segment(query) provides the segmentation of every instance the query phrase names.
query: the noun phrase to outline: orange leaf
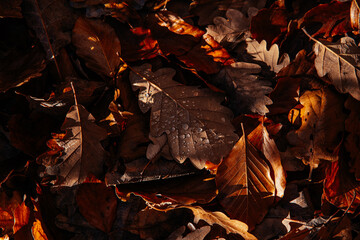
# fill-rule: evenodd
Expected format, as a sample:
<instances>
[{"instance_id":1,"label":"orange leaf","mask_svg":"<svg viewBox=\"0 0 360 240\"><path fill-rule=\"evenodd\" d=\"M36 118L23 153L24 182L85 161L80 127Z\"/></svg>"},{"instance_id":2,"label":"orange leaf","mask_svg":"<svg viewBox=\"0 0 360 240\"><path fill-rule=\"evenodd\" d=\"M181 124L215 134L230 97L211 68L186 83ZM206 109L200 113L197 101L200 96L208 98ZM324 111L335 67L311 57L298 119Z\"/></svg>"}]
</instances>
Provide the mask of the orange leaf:
<instances>
[{"instance_id":1,"label":"orange leaf","mask_svg":"<svg viewBox=\"0 0 360 240\"><path fill-rule=\"evenodd\" d=\"M14 212L14 223L13 230L14 234L24 226L28 224L29 222L30 213L30 209L25 205L25 200L21 205L16 208Z\"/></svg>"},{"instance_id":2,"label":"orange leaf","mask_svg":"<svg viewBox=\"0 0 360 240\"><path fill-rule=\"evenodd\" d=\"M32 235L35 240L48 240L48 238L45 233L42 227L40 220L36 219L35 220L33 223L33 227L32 225L31 231Z\"/></svg>"}]
</instances>

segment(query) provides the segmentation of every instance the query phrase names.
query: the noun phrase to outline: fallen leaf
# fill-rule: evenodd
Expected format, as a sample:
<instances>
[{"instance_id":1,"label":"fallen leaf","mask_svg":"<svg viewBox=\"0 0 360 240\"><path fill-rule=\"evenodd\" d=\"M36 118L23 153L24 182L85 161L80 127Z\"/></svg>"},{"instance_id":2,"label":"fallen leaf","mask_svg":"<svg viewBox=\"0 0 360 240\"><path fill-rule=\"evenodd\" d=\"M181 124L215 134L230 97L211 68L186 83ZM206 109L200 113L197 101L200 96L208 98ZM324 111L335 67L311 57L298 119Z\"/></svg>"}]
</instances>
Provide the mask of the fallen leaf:
<instances>
[{"instance_id":1,"label":"fallen leaf","mask_svg":"<svg viewBox=\"0 0 360 240\"><path fill-rule=\"evenodd\" d=\"M360 101L360 89L358 76L359 74L358 62L358 58L360 53L359 49L355 42L355 40L349 37L345 37L340 39L337 43L322 42L312 38L311 39L315 41L314 50L316 55L315 62L315 67L319 76L322 77L327 76L339 92L344 93L348 93L356 99Z\"/></svg>"},{"instance_id":2,"label":"fallen leaf","mask_svg":"<svg viewBox=\"0 0 360 240\"><path fill-rule=\"evenodd\" d=\"M73 186L82 183L90 173L91 173L98 177L103 171L103 163L106 156L106 152L101 146L100 141L105 139L107 135L106 131L96 125L94 117L81 105L76 103L70 109L60 130L66 131L65 136L59 136L55 137L58 146L64 149L61 156L55 155L51 155L51 150L39 156L37 160L40 163L46 166L46 173L49 175L55 175L61 178L56 183L57 185L64 186Z\"/></svg>"},{"instance_id":3,"label":"fallen leaf","mask_svg":"<svg viewBox=\"0 0 360 240\"><path fill-rule=\"evenodd\" d=\"M187 66L198 71L202 71L208 74L212 74L218 72L223 65L228 65L234 62L233 58L229 55L227 51L208 34L198 28L187 23L181 18L174 13L167 11L162 11L157 13L149 15L147 20L149 28L153 37L158 41L160 48L164 54L173 54Z\"/></svg>"},{"instance_id":4,"label":"fallen leaf","mask_svg":"<svg viewBox=\"0 0 360 240\"><path fill-rule=\"evenodd\" d=\"M206 161L210 161L214 163L219 163L222 157L226 155L232 144L238 138L230 122L231 116L230 111L219 103L222 98L219 94L212 92L207 89L200 89L196 87L183 85L176 82L171 78L176 74L173 69L166 68L160 69L153 73L149 64L145 64L140 67L133 68L136 73L131 73L130 78L134 91L140 88L139 99L139 104L141 111L146 112L151 109L150 130L150 134L154 137L159 137L163 134L167 134L171 155L182 164L188 157L195 166L200 169L204 168Z\"/></svg>"},{"instance_id":5,"label":"fallen leaf","mask_svg":"<svg viewBox=\"0 0 360 240\"><path fill-rule=\"evenodd\" d=\"M269 67L271 71L278 73L281 69L285 67L290 63L290 59L288 55L284 53L279 59L279 49L277 44L273 44L270 48L271 49L267 50L267 44L265 40L262 40L260 44L256 40L248 39L246 40L247 46L246 50L247 50L248 55L249 53L253 58L253 60L263 62Z\"/></svg>"},{"instance_id":6,"label":"fallen leaf","mask_svg":"<svg viewBox=\"0 0 360 240\"><path fill-rule=\"evenodd\" d=\"M325 38L332 37L336 35L343 35L348 32L351 32L352 30L350 23L350 8L351 2L349 1L346 2L342 1L331 1L333 2L318 5L307 12L298 22L299 28L316 29L313 25L321 23L321 27L316 30L316 32L312 34L313 37L318 36L322 36Z\"/></svg>"},{"instance_id":7,"label":"fallen leaf","mask_svg":"<svg viewBox=\"0 0 360 240\"><path fill-rule=\"evenodd\" d=\"M116 217L117 199L113 188L107 186L103 183L84 183L79 186L76 195L76 201L79 207L80 212L90 224L99 229L109 234L111 230Z\"/></svg>"},{"instance_id":8,"label":"fallen leaf","mask_svg":"<svg viewBox=\"0 0 360 240\"><path fill-rule=\"evenodd\" d=\"M274 203L276 190L273 179L271 177L271 170L266 160L259 154L257 149L253 145L243 131L243 135L226 158L222 162L218 168L216 176L216 183L219 190L219 201L231 218L235 218L246 223L252 231L256 224L260 223L266 214L270 206Z\"/></svg>"},{"instance_id":9,"label":"fallen leaf","mask_svg":"<svg viewBox=\"0 0 360 240\"><path fill-rule=\"evenodd\" d=\"M39 219L35 219L35 221L33 223L31 230L32 237L37 240L48 240L48 238L45 232Z\"/></svg>"},{"instance_id":10,"label":"fallen leaf","mask_svg":"<svg viewBox=\"0 0 360 240\"><path fill-rule=\"evenodd\" d=\"M305 159L309 162L311 166L316 168L320 160L321 159L331 161L339 160L335 150L341 141L341 136L344 130L344 123L346 115L343 112L343 101L341 96L337 93L327 88L322 88L322 89L307 91L301 96L299 101L303 108L293 111L300 111L301 125L299 129L291 131L287 134L287 138L290 144L294 146L291 150L295 156L301 159Z\"/></svg>"},{"instance_id":11,"label":"fallen leaf","mask_svg":"<svg viewBox=\"0 0 360 240\"><path fill-rule=\"evenodd\" d=\"M270 138L269 134L263 122L248 135L248 139L253 145L257 149L263 153L265 157L269 162L272 169L272 177L274 182L276 193L275 191L277 197L282 198L284 194L286 183L286 175L281 162L281 157L278 149L276 145L274 140Z\"/></svg>"},{"instance_id":12,"label":"fallen leaf","mask_svg":"<svg viewBox=\"0 0 360 240\"><path fill-rule=\"evenodd\" d=\"M18 231L24 226L29 224L30 213L30 209L25 204L25 200L24 202L16 208L13 214L14 214L14 221L13 232L14 234Z\"/></svg>"},{"instance_id":13,"label":"fallen leaf","mask_svg":"<svg viewBox=\"0 0 360 240\"><path fill-rule=\"evenodd\" d=\"M360 107L360 103L351 97L347 97L349 98L345 101L345 107L351 111L350 113L345 121L345 130L350 134L346 137L345 142L345 146L346 150L350 153L351 160L351 170L355 172L355 176L358 181L360 180L360 156L359 152L360 140L360 131L359 126L358 124L360 120L359 117L360 113L359 111Z\"/></svg>"},{"instance_id":14,"label":"fallen leaf","mask_svg":"<svg viewBox=\"0 0 360 240\"><path fill-rule=\"evenodd\" d=\"M22 11L24 17L29 25L35 32L45 51L47 60L54 60L60 49L71 42L71 33L76 17L66 0L53 0L49 1L45 0L23 0Z\"/></svg>"},{"instance_id":15,"label":"fallen leaf","mask_svg":"<svg viewBox=\"0 0 360 240\"><path fill-rule=\"evenodd\" d=\"M230 98L230 105L232 109L233 107L235 113L250 113L248 112L257 113L263 115L268 112L266 105L270 105L272 102L270 98L265 96L272 91L270 82L264 80L260 80L255 74L259 73L261 69L259 65L251 63L240 62L236 62L230 65L232 66L225 66L215 77L214 81L224 89L225 89L227 93Z\"/></svg>"},{"instance_id":16,"label":"fallen leaf","mask_svg":"<svg viewBox=\"0 0 360 240\"><path fill-rule=\"evenodd\" d=\"M80 57L84 59L88 68L102 76L113 77L117 68L119 68L121 61L117 53L121 55L121 49L120 42L113 28L100 20L90 20L83 18L78 18L72 32L72 42L75 46L77 50L76 52Z\"/></svg>"}]
</instances>

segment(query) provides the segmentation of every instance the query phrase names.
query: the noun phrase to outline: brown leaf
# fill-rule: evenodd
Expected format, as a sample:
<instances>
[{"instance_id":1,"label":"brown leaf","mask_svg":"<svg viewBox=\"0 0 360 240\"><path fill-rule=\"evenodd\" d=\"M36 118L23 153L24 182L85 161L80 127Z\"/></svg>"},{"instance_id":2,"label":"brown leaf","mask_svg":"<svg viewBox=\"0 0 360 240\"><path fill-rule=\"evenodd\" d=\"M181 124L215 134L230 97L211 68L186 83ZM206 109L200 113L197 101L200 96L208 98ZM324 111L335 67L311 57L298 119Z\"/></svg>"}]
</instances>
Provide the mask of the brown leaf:
<instances>
[{"instance_id":1,"label":"brown leaf","mask_svg":"<svg viewBox=\"0 0 360 240\"><path fill-rule=\"evenodd\" d=\"M2 0L0 3L0 17L3 18L22 18L21 8L22 0Z\"/></svg>"},{"instance_id":2,"label":"brown leaf","mask_svg":"<svg viewBox=\"0 0 360 240\"><path fill-rule=\"evenodd\" d=\"M286 175L281 163L281 157L274 140L270 138L269 134L266 128L263 123L262 123L248 135L248 140L252 143L254 147L261 151L269 162L272 169L272 177L275 185L276 195L277 197L282 198L284 194L286 183Z\"/></svg>"},{"instance_id":3,"label":"brown leaf","mask_svg":"<svg viewBox=\"0 0 360 240\"><path fill-rule=\"evenodd\" d=\"M31 230L32 237L37 240L48 240L48 238L44 231L42 224L39 219L35 219L35 221L33 223Z\"/></svg>"},{"instance_id":4,"label":"brown leaf","mask_svg":"<svg viewBox=\"0 0 360 240\"><path fill-rule=\"evenodd\" d=\"M208 74L212 74L218 72L223 65L228 65L234 62L233 58L229 55L227 51L210 36L203 31L187 23L181 18L172 12L166 11L163 11L156 13L149 16L147 21L153 37L158 41L160 48L164 54L174 54L180 61L184 62L186 66L193 68L198 71L202 71Z\"/></svg>"},{"instance_id":5,"label":"brown leaf","mask_svg":"<svg viewBox=\"0 0 360 240\"><path fill-rule=\"evenodd\" d=\"M355 172L355 176L358 181L360 180L360 151L359 153L360 145L360 131L359 124L360 118L359 120L360 112L360 103L351 97L348 97L345 103L345 107L351 111L347 118L345 122L345 130L350 133L345 140L345 146L346 150L350 153L351 160L351 170Z\"/></svg>"},{"instance_id":6,"label":"brown leaf","mask_svg":"<svg viewBox=\"0 0 360 240\"><path fill-rule=\"evenodd\" d=\"M109 234L111 230L116 217L117 199L113 188L109 187L102 183L84 183L78 188L76 195L76 201L79 207L80 212L90 224L99 229Z\"/></svg>"},{"instance_id":7,"label":"brown leaf","mask_svg":"<svg viewBox=\"0 0 360 240\"><path fill-rule=\"evenodd\" d=\"M111 77L115 75L115 71L120 65L120 59L117 53L120 54L121 50L120 42L113 28L99 20L90 20L83 18L78 18L73 29L72 42L77 49L77 54L86 61L86 66L93 71L103 76Z\"/></svg>"},{"instance_id":8,"label":"brown leaf","mask_svg":"<svg viewBox=\"0 0 360 240\"><path fill-rule=\"evenodd\" d=\"M341 96L335 92L327 88L323 88L318 90L306 91L300 98L300 104L302 104L303 108L293 111L300 111L301 127L297 130L291 131L287 134L287 138L290 144L295 145L291 150L296 157L310 161L311 167L316 167L320 160L321 159L332 161L336 161L338 158L337 154L334 152L336 148L341 141L341 136L344 130L345 115L343 112L343 100Z\"/></svg>"},{"instance_id":9,"label":"brown leaf","mask_svg":"<svg viewBox=\"0 0 360 240\"><path fill-rule=\"evenodd\" d=\"M22 9L23 15L30 27L34 30L46 53L47 60L51 60L54 59L60 49L71 42L71 33L76 17L66 0L23 0Z\"/></svg>"},{"instance_id":10,"label":"brown leaf","mask_svg":"<svg viewBox=\"0 0 360 240\"><path fill-rule=\"evenodd\" d=\"M159 69L155 72L151 72L151 65L145 64L140 67L133 68L139 74L131 73L130 80L132 83L134 91L140 88L139 99L139 104L140 108L144 113L151 109L150 130L150 136L157 138L166 133L172 157L182 164L188 157L198 169L203 169L207 160L216 164L220 162L221 158L227 154L237 137L230 122L232 115L230 110L220 105L222 96L207 89L202 89L192 86L186 86L175 82L172 78L175 74L175 70L168 68Z\"/></svg>"},{"instance_id":11,"label":"brown leaf","mask_svg":"<svg viewBox=\"0 0 360 240\"><path fill-rule=\"evenodd\" d=\"M354 39L347 37L343 37L336 43L332 43L321 41L311 38L311 39L315 41L314 50L316 55L315 62L315 67L319 76L322 77L327 76L339 92L344 93L348 93L354 97L355 99L360 100L360 96L359 71L358 65L359 63L358 59L359 57L360 51Z\"/></svg>"},{"instance_id":12,"label":"brown leaf","mask_svg":"<svg viewBox=\"0 0 360 240\"><path fill-rule=\"evenodd\" d=\"M48 167L46 169L47 175L56 175L60 177L56 183L57 185L66 186L71 186L82 183L90 173L98 176L103 172L103 163L106 156L106 152L101 146L100 141L105 139L107 135L106 131L95 124L95 118L81 105L75 105L71 107L61 128L61 130L66 131L65 136L57 135L55 138L57 145L64 149L61 156L51 154L51 150L39 156L37 161Z\"/></svg>"},{"instance_id":13,"label":"brown leaf","mask_svg":"<svg viewBox=\"0 0 360 240\"><path fill-rule=\"evenodd\" d=\"M230 153L223 161L218 168L216 176L216 181L219 191L220 204L222 205L231 218L236 218L248 224L250 231L254 228L256 224L260 223L266 214L269 208L274 202L276 189L274 185L274 182L271 177L271 169L266 161L258 152L258 151L244 134L236 144Z\"/></svg>"},{"instance_id":14,"label":"brown leaf","mask_svg":"<svg viewBox=\"0 0 360 240\"><path fill-rule=\"evenodd\" d=\"M321 27L312 36L322 36L325 38L332 37L336 35L343 35L348 32L352 31L350 23L350 9L351 1L344 2L338 1L331 1L333 2L318 5L307 12L298 22L299 28L305 27L307 29L311 29L315 23L316 24L321 23Z\"/></svg>"}]
</instances>

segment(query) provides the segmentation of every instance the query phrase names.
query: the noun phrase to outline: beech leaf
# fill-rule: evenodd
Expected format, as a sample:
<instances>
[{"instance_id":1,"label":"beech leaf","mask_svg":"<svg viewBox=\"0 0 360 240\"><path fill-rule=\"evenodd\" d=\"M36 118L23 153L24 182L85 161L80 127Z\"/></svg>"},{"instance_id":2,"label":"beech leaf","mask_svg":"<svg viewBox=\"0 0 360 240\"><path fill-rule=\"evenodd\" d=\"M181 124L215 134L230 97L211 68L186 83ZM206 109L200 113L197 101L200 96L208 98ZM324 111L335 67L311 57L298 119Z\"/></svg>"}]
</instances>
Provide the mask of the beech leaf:
<instances>
[{"instance_id":1,"label":"beech leaf","mask_svg":"<svg viewBox=\"0 0 360 240\"><path fill-rule=\"evenodd\" d=\"M90 173L99 176L103 170L103 164L106 156L106 152L102 147L100 141L105 139L107 135L106 131L102 128L96 125L94 117L81 105L76 104L72 106L67 114L61 130L66 131L65 136L58 136L55 139L57 145L64 150L61 156L51 155L51 150L46 153L39 156L37 160L46 166L46 173L49 175L56 175L61 178L55 184L62 186L73 186L82 183L87 178Z\"/></svg>"},{"instance_id":2,"label":"beech leaf","mask_svg":"<svg viewBox=\"0 0 360 240\"><path fill-rule=\"evenodd\" d=\"M146 112L151 109L150 130L151 137L159 137L163 134L167 135L168 143L172 156L182 164L188 157L197 168L202 169L207 161L217 164L230 150L234 142L238 137L234 132L234 128L230 122L232 115L231 111L220 104L223 98L220 94L212 92L208 89L202 89L192 86L186 86L176 82L172 78L175 74L175 70L168 68L159 69L155 72L151 72L151 65L145 64L133 69L139 74L131 73L130 78L134 91L140 88L139 99L139 105L142 112Z\"/></svg>"},{"instance_id":3,"label":"beech leaf","mask_svg":"<svg viewBox=\"0 0 360 240\"><path fill-rule=\"evenodd\" d=\"M232 63L231 66L225 66L215 77L214 81L225 89L230 98L230 102L231 106L236 113L247 112L257 113L263 115L269 111L266 106L272 103L271 99L267 96L272 90L270 82L264 80L260 80L255 74L260 72L261 70L260 66L256 64L250 63L241 62Z\"/></svg>"},{"instance_id":4,"label":"beech leaf","mask_svg":"<svg viewBox=\"0 0 360 240\"><path fill-rule=\"evenodd\" d=\"M223 161L218 168L216 176L216 181L219 191L220 204L222 205L231 218L235 218L248 224L250 231L254 228L256 224L260 223L266 214L270 206L274 203L275 189L274 182L271 177L271 170L265 159L259 154L257 149L249 141L243 130L243 135L235 145L231 152Z\"/></svg>"},{"instance_id":5,"label":"beech leaf","mask_svg":"<svg viewBox=\"0 0 360 240\"><path fill-rule=\"evenodd\" d=\"M319 76L322 77L327 76L339 92L344 93L348 93L354 97L355 99L360 100L360 89L359 78L360 74L359 67L359 57L360 51L358 47L355 42L355 40L349 37L343 37L336 43L324 42L311 38L314 42L315 40L314 51L316 55L315 62L315 67Z\"/></svg>"},{"instance_id":6,"label":"beech leaf","mask_svg":"<svg viewBox=\"0 0 360 240\"><path fill-rule=\"evenodd\" d=\"M113 28L100 20L90 20L83 18L78 18L73 29L72 41L77 49L76 53L85 60L87 67L93 71L103 76L112 77L115 73L116 68L118 68L120 64L120 59L117 53L120 54L121 50L120 42Z\"/></svg>"},{"instance_id":7,"label":"beech leaf","mask_svg":"<svg viewBox=\"0 0 360 240\"><path fill-rule=\"evenodd\" d=\"M23 15L30 27L34 30L46 53L47 60L54 59L60 49L71 42L71 30L73 27L76 17L66 0L23 0L22 9Z\"/></svg>"},{"instance_id":8,"label":"beech leaf","mask_svg":"<svg viewBox=\"0 0 360 240\"><path fill-rule=\"evenodd\" d=\"M287 66L290 62L290 58L289 58L288 54L286 54L282 55L279 60L279 48L277 44L273 44L270 48L271 49L267 50L267 44L265 40L262 40L260 44L255 40L251 39L247 39L246 41L247 45L247 51L256 61L260 61L264 62L267 66L269 66L271 71L273 71L277 73L283 68Z\"/></svg>"}]
</instances>

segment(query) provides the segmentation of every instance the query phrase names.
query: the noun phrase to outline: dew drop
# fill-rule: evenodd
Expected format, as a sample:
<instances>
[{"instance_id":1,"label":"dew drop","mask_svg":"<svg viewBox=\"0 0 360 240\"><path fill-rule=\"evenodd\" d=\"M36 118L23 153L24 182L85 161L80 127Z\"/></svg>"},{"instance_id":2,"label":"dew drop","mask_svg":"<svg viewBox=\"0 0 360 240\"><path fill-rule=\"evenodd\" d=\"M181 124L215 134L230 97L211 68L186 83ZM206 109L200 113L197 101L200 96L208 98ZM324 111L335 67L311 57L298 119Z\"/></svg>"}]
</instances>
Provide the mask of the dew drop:
<instances>
[{"instance_id":1,"label":"dew drop","mask_svg":"<svg viewBox=\"0 0 360 240\"><path fill-rule=\"evenodd\" d=\"M209 142L209 139L205 139L204 142L206 144L210 143Z\"/></svg>"},{"instance_id":2,"label":"dew drop","mask_svg":"<svg viewBox=\"0 0 360 240\"><path fill-rule=\"evenodd\" d=\"M225 122L225 118L223 116L221 119L222 122Z\"/></svg>"},{"instance_id":3,"label":"dew drop","mask_svg":"<svg viewBox=\"0 0 360 240\"><path fill-rule=\"evenodd\" d=\"M198 128L197 131L199 133L200 133L204 130L202 128Z\"/></svg>"},{"instance_id":4,"label":"dew drop","mask_svg":"<svg viewBox=\"0 0 360 240\"><path fill-rule=\"evenodd\" d=\"M188 124L182 124L182 128L185 130L187 130L189 128Z\"/></svg>"},{"instance_id":5,"label":"dew drop","mask_svg":"<svg viewBox=\"0 0 360 240\"><path fill-rule=\"evenodd\" d=\"M181 140L182 139L185 139L186 136L184 135L180 135Z\"/></svg>"},{"instance_id":6,"label":"dew drop","mask_svg":"<svg viewBox=\"0 0 360 240\"><path fill-rule=\"evenodd\" d=\"M186 134L186 137L189 138L190 136L190 134Z\"/></svg>"},{"instance_id":7,"label":"dew drop","mask_svg":"<svg viewBox=\"0 0 360 240\"><path fill-rule=\"evenodd\" d=\"M172 127L171 130L173 133L175 131L175 127Z\"/></svg>"}]
</instances>

